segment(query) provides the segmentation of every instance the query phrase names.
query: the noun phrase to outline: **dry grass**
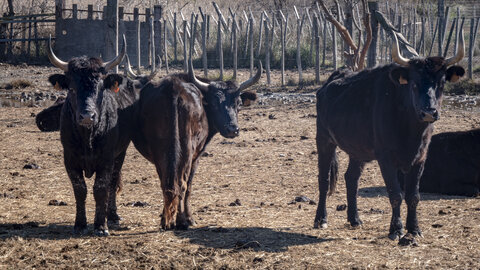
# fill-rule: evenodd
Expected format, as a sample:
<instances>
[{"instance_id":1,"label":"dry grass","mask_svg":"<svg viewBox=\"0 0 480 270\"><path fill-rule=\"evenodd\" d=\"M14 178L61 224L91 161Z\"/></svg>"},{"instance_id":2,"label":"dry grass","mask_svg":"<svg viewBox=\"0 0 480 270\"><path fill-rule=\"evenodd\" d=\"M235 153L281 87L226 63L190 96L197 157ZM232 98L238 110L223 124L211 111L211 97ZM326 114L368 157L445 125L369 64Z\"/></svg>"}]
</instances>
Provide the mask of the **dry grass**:
<instances>
[{"instance_id":1,"label":"dry grass","mask_svg":"<svg viewBox=\"0 0 480 270\"><path fill-rule=\"evenodd\" d=\"M159 228L162 199L159 182L154 168L131 145L123 168L124 190L118 199L119 213L124 219L120 230L112 230L109 238L99 238L91 236L73 237L71 233L75 214L73 192L63 166L62 150L58 132L40 134L30 113L38 113L42 108L0 108L0 268L102 268L111 269L116 268L241 269L250 268L273 269L326 268L330 269L397 268L463 268L472 269L480 267L480 199L423 194L418 213L424 238L419 238L419 247L401 247L386 237L391 213L378 166L374 162L368 165L361 179L359 206L364 225L358 229L352 229L347 224L345 211L336 211L337 205L346 203L344 181L339 181L338 192L328 199L329 229L317 230L312 228L316 206L305 203L289 204L296 196L303 195L318 201L315 146L315 106L309 102L300 104L267 106L255 105L240 112L241 135L237 139L229 140L217 135L207 149L209 156L203 157L194 181L192 203L197 225L189 230L160 232ZM449 110L443 112L436 131L466 130L478 126L480 119L478 111L472 112ZM88 182L87 214L89 223L93 222L94 204L91 192L93 183L91 178ZM345 172L347 159L344 153L340 152L340 176ZM68 206L48 206L49 200L65 201ZM22 169L28 163L38 164L41 168L34 170ZM138 201L147 202L147 207L134 207L129 203ZM241 202L241 206L228 206L237 199Z\"/></svg>"}]
</instances>

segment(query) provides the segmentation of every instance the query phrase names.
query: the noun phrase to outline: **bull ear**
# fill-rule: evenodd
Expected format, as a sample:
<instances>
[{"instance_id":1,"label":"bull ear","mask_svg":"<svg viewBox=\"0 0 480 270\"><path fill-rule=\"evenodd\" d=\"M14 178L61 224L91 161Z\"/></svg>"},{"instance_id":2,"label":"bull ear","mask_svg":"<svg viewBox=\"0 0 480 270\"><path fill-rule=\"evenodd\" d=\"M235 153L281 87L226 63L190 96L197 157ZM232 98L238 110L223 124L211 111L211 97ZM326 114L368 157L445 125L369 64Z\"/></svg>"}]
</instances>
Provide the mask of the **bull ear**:
<instances>
[{"instance_id":1,"label":"bull ear","mask_svg":"<svg viewBox=\"0 0 480 270\"><path fill-rule=\"evenodd\" d=\"M257 97L256 93L247 91L245 91L240 94L240 97L242 101L242 105L245 106L250 106L257 98Z\"/></svg>"},{"instance_id":2,"label":"bull ear","mask_svg":"<svg viewBox=\"0 0 480 270\"><path fill-rule=\"evenodd\" d=\"M409 78L408 68L404 67L395 67L390 71L389 76L390 80L396 85L404 85L408 84Z\"/></svg>"},{"instance_id":3,"label":"bull ear","mask_svg":"<svg viewBox=\"0 0 480 270\"><path fill-rule=\"evenodd\" d=\"M67 90L68 88L68 82L66 76L62 74L53 74L55 75L51 75L48 80L54 86L55 90Z\"/></svg>"},{"instance_id":4,"label":"bull ear","mask_svg":"<svg viewBox=\"0 0 480 270\"><path fill-rule=\"evenodd\" d=\"M121 85L123 81L123 77L121 75L117 74L109 74L104 80L104 87L105 89L109 89L114 92L117 93L119 90L119 85Z\"/></svg>"},{"instance_id":5,"label":"bull ear","mask_svg":"<svg viewBox=\"0 0 480 270\"><path fill-rule=\"evenodd\" d=\"M464 76L465 72L464 68L460 66L452 66L448 68L446 72L446 80L452 82L457 82L460 78L460 77Z\"/></svg>"}]
</instances>

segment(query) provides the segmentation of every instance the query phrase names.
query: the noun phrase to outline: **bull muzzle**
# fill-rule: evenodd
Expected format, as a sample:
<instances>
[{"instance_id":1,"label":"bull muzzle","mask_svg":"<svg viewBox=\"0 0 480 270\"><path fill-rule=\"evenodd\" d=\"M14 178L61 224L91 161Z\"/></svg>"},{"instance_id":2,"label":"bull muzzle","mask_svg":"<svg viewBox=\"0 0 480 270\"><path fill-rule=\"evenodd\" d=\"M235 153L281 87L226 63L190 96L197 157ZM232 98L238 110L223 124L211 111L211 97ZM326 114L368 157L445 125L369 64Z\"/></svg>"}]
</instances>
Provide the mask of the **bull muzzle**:
<instances>
[{"instance_id":1,"label":"bull muzzle","mask_svg":"<svg viewBox=\"0 0 480 270\"><path fill-rule=\"evenodd\" d=\"M420 114L420 119L424 122L432 123L438 120L439 118L439 114L437 110L432 108L430 109L422 110Z\"/></svg>"},{"instance_id":2,"label":"bull muzzle","mask_svg":"<svg viewBox=\"0 0 480 270\"><path fill-rule=\"evenodd\" d=\"M234 138L238 136L239 136L239 127L235 125L228 125L224 127L224 131L222 135L223 136L227 138Z\"/></svg>"},{"instance_id":3,"label":"bull muzzle","mask_svg":"<svg viewBox=\"0 0 480 270\"><path fill-rule=\"evenodd\" d=\"M87 128L91 128L93 126L95 119L95 113L90 112L86 112L86 113L79 114L78 120L78 124L82 126Z\"/></svg>"}]
</instances>

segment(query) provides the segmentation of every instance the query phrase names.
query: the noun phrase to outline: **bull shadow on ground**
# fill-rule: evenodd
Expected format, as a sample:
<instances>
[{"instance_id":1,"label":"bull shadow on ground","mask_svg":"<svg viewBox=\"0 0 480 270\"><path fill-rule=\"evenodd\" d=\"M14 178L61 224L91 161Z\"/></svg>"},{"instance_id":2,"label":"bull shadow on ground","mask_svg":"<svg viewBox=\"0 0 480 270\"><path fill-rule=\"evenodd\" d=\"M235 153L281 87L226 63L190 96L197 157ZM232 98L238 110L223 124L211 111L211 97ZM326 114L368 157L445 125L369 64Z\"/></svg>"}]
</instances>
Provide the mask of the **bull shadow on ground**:
<instances>
[{"instance_id":1,"label":"bull shadow on ground","mask_svg":"<svg viewBox=\"0 0 480 270\"><path fill-rule=\"evenodd\" d=\"M0 223L0 241L8 239L21 237L27 239L57 240L69 239L74 238L79 238L93 236L93 224L88 226L88 232L83 235L75 235L73 232L73 225L68 223L58 223L44 224L36 222L28 222L24 223Z\"/></svg>"},{"instance_id":2,"label":"bull shadow on ground","mask_svg":"<svg viewBox=\"0 0 480 270\"><path fill-rule=\"evenodd\" d=\"M190 243L204 246L208 248L233 249L234 250L251 249L256 251L273 252L284 252L290 247L320 243L333 241L339 239L331 238L322 238L315 236L301 233L287 232L288 228L282 229L275 229L256 227L230 228L215 227L200 227L191 229L184 231L174 231L176 236L182 238L189 239Z\"/></svg>"},{"instance_id":3,"label":"bull shadow on ground","mask_svg":"<svg viewBox=\"0 0 480 270\"><path fill-rule=\"evenodd\" d=\"M387 191L385 186L372 186L374 187L369 187L359 188L358 195L361 197L369 198L382 197L388 197ZM454 195L447 195L435 193L425 193L421 192L420 195L422 201L446 200L453 199L459 199L463 200L468 199L474 199L474 197L470 197Z\"/></svg>"}]
</instances>

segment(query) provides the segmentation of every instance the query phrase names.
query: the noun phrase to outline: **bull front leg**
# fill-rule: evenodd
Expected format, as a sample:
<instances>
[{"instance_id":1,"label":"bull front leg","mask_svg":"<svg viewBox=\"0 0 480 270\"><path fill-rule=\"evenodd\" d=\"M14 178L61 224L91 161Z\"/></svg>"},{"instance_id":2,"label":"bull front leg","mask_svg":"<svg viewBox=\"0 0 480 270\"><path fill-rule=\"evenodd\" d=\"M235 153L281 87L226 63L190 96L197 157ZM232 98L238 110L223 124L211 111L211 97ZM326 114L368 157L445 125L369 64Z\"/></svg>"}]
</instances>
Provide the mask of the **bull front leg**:
<instances>
[{"instance_id":1,"label":"bull front leg","mask_svg":"<svg viewBox=\"0 0 480 270\"><path fill-rule=\"evenodd\" d=\"M82 235L87 233L87 221L86 214L85 205L87 194L87 187L83 175L83 171L79 168L74 168L70 166L75 163L65 160L66 170L72 184L73 189L76 203L76 215L74 228L73 233L77 235Z\"/></svg>"},{"instance_id":2,"label":"bull front leg","mask_svg":"<svg viewBox=\"0 0 480 270\"><path fill-rule=\"evenodd\" d=\"M118 215L117 210L116 201L117 193L120 192L122 185L121 170L124 160L126 151L118 156L115 160L113 172L111 181L109 186L109 190L108 205L107 214L108 226L110 227L114 226L118 226L122 218Z\"/></svg>"},{"instance_id":3,"label":"bull front leg","mask_svg":"<svg viewBox=\"0 0 480 270\"><path fill-rule=\"evenodd\" d=\"M424 166L424 162L414 165L410 171L405 177L405 201L407 205L407 212L406 227L408 232L414 236L421 236L421 231L418 225L417 212L417 206L420 200L419 187L419 183L423 170Z\"/></svg>"},{"instance_id":4,"label":"bull front leg","mask_svg":"<svg viewBox=\"0 0 480 270\"><path fill-rule=\"evenodd\" d=\"M94 234L98 236L109 236L108 227L106 222L107 212L107 205L109 197L109 190L112 178L113 168L113 160L110 164L105 166L98 169L97 168L95 182L93 188L93 192L96 205L94 225Z\"/></svg>"},{"instance_id":5,"label":"bull front leg","mask_svg":"<svg viewBox=\"0 0 480 270\"><path fill-rule=\"evenodd\" d=\"M388 237L392 240L400 239L404 234L403 229L403 225L401 219L401 213L400 209L403 198L403 192L398 177L397 178L398 169L393 166L389 161L383 159L379 159L378 161L384 181L385 182L387 191L392 209L392 215Z\"/></svg>"}]
</instances>

